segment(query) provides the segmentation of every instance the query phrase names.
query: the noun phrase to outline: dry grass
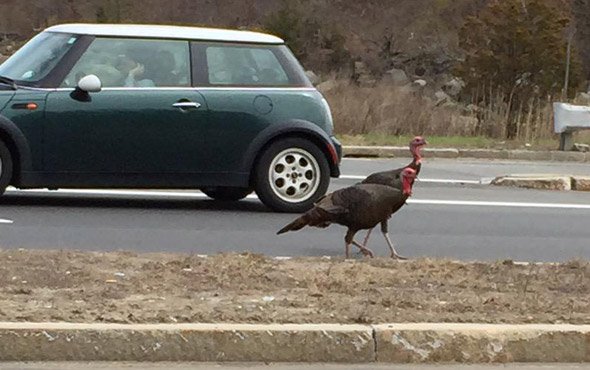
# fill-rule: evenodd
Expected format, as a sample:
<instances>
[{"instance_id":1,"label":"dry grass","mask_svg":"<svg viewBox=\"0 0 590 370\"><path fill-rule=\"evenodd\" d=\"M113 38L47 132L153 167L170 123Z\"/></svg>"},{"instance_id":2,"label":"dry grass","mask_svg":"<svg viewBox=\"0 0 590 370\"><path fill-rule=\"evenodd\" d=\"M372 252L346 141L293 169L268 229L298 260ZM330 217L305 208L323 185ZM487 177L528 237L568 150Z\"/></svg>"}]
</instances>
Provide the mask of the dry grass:
<instances>
[{"instance_id":1,"label":"dry grass","mask_svg":"<svg viewBox=\"0 0 590 370\"><path fill-rule=\"evenodd\" d=\"M535 96L525 99L526 103L515 105L510 98L499 91L483 87L473 93L471 100L474 104L443 103L438 105L427 93L413 92L406 88L383 83L378 84L374 87L361 87L343 78L319 86L331 105L336 123L336 131L339 135L350 138L356 135L369 135L386 137L422 134L431 137L435 136L461 138L472 137L476 147L497 147L496 142L505 142L508 119L512 120L516 126L516 133L512 147L518 147L525 144L547 148L557 145L558 138L553 132L553 123L552 98Z\"/></svg>"},{"instance_id":2,"label":"dry grass","mask_svg":"<svg viewBox=\"0 0 590 370\"><path fill-rule=\"evenodd\" d=\"M428 136L428 137L428 147L433 148L453 148L476 149L495 149L500 150L504 149L508 150L512 149L529 150L557 150L559 144L557 138L543 139L536 140L533 144L521 139L512 140L497 139L481 136ZM369 134L347 135L336 135L343 145L394 146L407 146L413 135L391 135L375 133L367 133ZM580 135L576 135L576 142L590 142L590 132L581 132Z\"/></svg>"},{"instance_id":3,"label":"dry grass","mask_svg":"<svg viewBox=\"0 0 590 370\"><path fill-rule=\"evenodd\" d=\"M0 251L0 301L0 321L34 321L149 323L167 322L316 323L451 322L524 323L528 322L590 324L590 264L581 260L560 264L518 265L508 261L492 263L418 259L402 263L389 259L346 261L341 259L299 258L288 261L278 261L263 256L248 254L215 255L208 258L178 254L138 254L126 252L90 253L67 251Z\"/></svg>"},{"instance_id":4,"label":"dry grass","mask_svg":"<svg viewBox=\"0 0 590 370\"><path fill-rule=\"evenodd\" d=\"M443 105L437 106L434 101L419 94L386 84L380 84L374 87L360 87L346 80L338 80L330 83L331 87L322 90L331 105L338 133L352 135L372 132L395 135L411 135L417 133L425 135L442 135L471 136L476 134L476 119L471 115L461 113L462 109L456 106Z\"/></svg>"}]
</instances>

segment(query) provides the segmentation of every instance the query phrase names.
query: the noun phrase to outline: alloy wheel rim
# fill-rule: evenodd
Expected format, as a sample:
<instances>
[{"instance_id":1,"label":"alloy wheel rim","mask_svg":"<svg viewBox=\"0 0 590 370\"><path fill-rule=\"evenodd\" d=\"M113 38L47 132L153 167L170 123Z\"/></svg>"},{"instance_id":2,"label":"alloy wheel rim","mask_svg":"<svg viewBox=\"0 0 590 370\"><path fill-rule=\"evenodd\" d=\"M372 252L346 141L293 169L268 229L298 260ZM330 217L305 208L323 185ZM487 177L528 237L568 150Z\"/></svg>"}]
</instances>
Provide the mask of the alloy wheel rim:
<instances>
[{"instance_id":1,"label":"alloy wheel rim","mask_svg":"<svg viewBox=\"0 0 590 370\"><path fill-rule=\"evenodd\" d=\"M268 175L271 188L274 194L282 200L291 203L297 203L305 201L312 197L315 193L319 186L320 172L320 167L315 157L305 150L300 148L289 148L277 154L271 162Z\"/></svg>"}]
</instances>

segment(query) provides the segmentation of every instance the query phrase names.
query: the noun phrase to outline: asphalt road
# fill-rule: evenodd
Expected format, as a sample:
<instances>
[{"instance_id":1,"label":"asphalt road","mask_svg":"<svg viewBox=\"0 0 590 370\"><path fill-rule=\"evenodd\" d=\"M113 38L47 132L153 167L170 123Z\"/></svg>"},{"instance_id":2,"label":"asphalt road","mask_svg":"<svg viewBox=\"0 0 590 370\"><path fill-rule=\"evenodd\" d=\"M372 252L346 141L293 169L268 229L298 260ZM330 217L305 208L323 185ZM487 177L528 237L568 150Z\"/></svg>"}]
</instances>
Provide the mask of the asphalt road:
<instances>
[{"instance_id":1,"label":"asphalt road","mask_svg":"<svg viewBox=\"0 0 590 370\"><path fill-rule=\"evenodd\" d=\"M0 364L0 370L72 370L76 369L103 370L132 370L136 369L155 370L199 370L203 369L226 370L324 370L423 370L502 370L574 370L589 369L590 365L582 364L518 364L496 365L419 365L415 364L407 365L375 364L362 365L354 364L275 364L271 365L249 364L225 364L193 363L189 364L175 363L154 364L146 363L133 364L129 363L33 363L29 364L17 363Z\"/></svg>"},{"instance_id":2,"label":"asphalt road","mask_svg":"<svg viewBox=\"0 0 590 370\"><path fill-rule=\"evenodd\" d=\"M236 203L221 203L209 200L199 192L141 192L9 191L0 201L0 247L7 248L105 250L128 249L147 252L160 251L176 251L203 254L234 251L250 251L278 256L322 255L339 256L344 254L344 228L335 225L326 230L308 229L279 236L274 233L297 215L270 213L255 197ZM590 166L585 164L460 160L439 160L426 161L411 202L390 220L390 232L401 254L411 257L432 256L466 259L540 261L561 261L581 257L590 259L590 193L539 191L502 188L479 184L499 175L513 173L539 173L590 174ZM352 184L368 173L398 167L408 161L403 160L345 160L342 167L343 178L332 181L331 190ZM379 254L386 255L386 245L380 233L375 232L369 245Z\"/></svg>"}]
</instances>

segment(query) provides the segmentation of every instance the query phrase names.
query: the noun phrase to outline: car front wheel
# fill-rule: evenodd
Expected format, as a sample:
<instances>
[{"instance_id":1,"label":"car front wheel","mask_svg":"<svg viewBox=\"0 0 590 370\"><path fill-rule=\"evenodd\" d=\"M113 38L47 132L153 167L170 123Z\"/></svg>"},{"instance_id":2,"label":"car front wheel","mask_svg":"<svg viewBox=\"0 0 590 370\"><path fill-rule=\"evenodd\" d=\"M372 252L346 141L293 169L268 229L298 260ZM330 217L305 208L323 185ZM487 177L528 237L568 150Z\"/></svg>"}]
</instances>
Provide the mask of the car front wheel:
<instances>
[{"instance_id":1,"label":"car front wheel","mask_svg":"<svg viewBox=\"0 0 590 370\"><path fill-rule=\"evenodd\" d=\"M326 193L329 183L330 171L328 162L323 152L314 144L307 140L299 138L288 138L276 142L270 145L261 156L255 171L255 186L256 192L263 203L275 211L300 213L309 210L318 199Z\"/></svg>"}]
</instances>

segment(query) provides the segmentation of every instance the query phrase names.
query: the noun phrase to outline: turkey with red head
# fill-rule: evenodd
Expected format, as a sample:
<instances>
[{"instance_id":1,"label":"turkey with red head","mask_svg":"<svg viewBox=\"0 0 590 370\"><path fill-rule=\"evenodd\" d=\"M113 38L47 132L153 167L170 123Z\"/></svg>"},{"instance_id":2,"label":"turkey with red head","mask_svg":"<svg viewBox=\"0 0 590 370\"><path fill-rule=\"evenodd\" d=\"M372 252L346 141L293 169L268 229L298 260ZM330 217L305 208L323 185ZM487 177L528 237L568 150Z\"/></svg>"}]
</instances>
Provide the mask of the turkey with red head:
<instances>
[{"instance_id":1,"label":"turkey with red head","mask_svg":"<svg viewBox=\"0 0 590 370\"><path fill-rule=\"evenodd\" d=\"M421 151L424 146L428 144L426 140L421 136L417 136L409 143L410 152L412 153L413 159L411 163L406 166L392 170L385 171L374 173L365 178L361 183L366 184L379 184L391 186L401 189L400 175L403 170L408 167L416 171L416 176L418 176L420 172L422 163L422 156Z\"/></svg>"},{"instance_id":2,"label":"turkey with red head","mask_svg":"<svg viewBox=\"0 0 590 370\"><path fill-rule=\"evenodd\" d=\"M400 177L401 172L407 167L411 168L416 171L416 176L418 176L421 169L422 160L421 149L429 143L421 136L416 136L410 141L409 146L410 151L412 154L413 158L412 162L405 167L402 167L397 169L379 172L371 174L360 183L365 184L380 184L394 187L402 191L402 185ZM367 233L362 244L366 247L367 244L372 231L371 228Z\"/></svg>"},{"instance_id":3,"label":"turkey with red head","mask_svg":"<svg viewBox=\"0 0 590 370\"><path fill-rule=\"evenodd\" d=\"M359 248L363 254L373 257L373 253L363 245L353 239L358 230L371 229L380 223L382 232L389 247L393 258L404 259L396 252L388 233L388 218L403 206L412 192L412 188L416 173L414 169L407 167L400 172L400 178L402 185L401 190L390 186L379 184L359 184L338 190L326 195L317 202L313 208L281 229L277 234L300 230L306 226L325 228L333 223L342 225L348 228L345 238L346 258L350 258L350 249L353 244Z\"/></svg>"}]
</instances>

